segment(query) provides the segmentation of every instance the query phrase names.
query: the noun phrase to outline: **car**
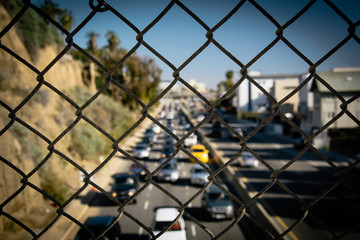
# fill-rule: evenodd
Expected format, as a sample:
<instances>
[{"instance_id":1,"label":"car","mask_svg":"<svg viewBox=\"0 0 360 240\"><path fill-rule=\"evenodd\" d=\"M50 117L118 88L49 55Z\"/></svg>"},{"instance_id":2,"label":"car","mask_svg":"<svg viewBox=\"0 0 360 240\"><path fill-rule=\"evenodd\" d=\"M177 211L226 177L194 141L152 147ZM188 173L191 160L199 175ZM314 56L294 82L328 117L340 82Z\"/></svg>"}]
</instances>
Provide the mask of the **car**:
<instances>
[{"instance_id":1,"label":"car","mask_svg":"<svg viewBox=\"0 0 360 240\"><path fill-rule=\"evenodd\" d=\"M208 179L209 174L201 165L197 164L194 164L190 171L190 183L193 185L202 185L206 184L209 180Z\"/></svg>"},{"instance_id":2,"label":"car","mask_svg":"<svg viewBox=\"0 0 360 240\"><path fill-rule=\"evenodd\" d=\"M145 134L144 132L145 137L153 137L151 136L155 135L155 133L152 127L147 129L146 128Z\"/></svg>"},{"instance_id":3,"label":"car","mask_svg":"<svg viewBox=\"0 0 360 240\"><path fill-rule=\"evenodd\" d=\"M305 148L306 144L304 143L305 139L305 137L303 136L299 136L301 137L296 138L293 140L294 144L294 148L297 149L301 149Z\"/></svg>"},{"instance_id":4,"label":"car","mask_svg":"<svg viewBox=\"0 0 360 240\"><path fill-rule=\"evenodd\" d=\"M117 222L107 231L104 234L101 238L96 238L97 236L102 234L112 223L116 221L116 217L114 216L93 216L95 217L90 217L85 221L84 225L88 229L82 228L80 229L75 237L75 240L87 240L91 239L112 240L120 240L121 238L121 228L118 222Z\"/></svg>"},{"instance_id":5,"label":"car","mask_svg":"<svg viewBox=\"0 0 360 240\"><path fill-rule=\"evenodd\" d=\"M163 229L168 228L171 224L171 227L158 238L156 239L163 240L186 240L186 237L185 222L182 216L174 223L172 224L173 221L178 217L179 213L175 207L161 207L156 209L155 216L152 226L152 230L154 234L155 235L159 234Z\"/></svg>"},{"instance_id":6,"label":"car","mask_svg":"<svg viewBox=\"0 0 360 240\"><path fill-rule=\"evenodd\" d=\"M134 149L134 157L135 157L139 159L148 159L150 155L150 151L151 149L149 145L145 143L140 143L136 145Z\"/></svg>"},{"instance_id":7,"label":"car","mask_svg":"<svg viewBox=\"0 0 360 240\"><path fill-rule=\"evenodd\" d=\"M158 172L157 177L158 180L163 181L173 182L173 183L178 181L179 177L179 168L176 159L172 159ZM164 163L167 159L163 159L160 161L160 165Z\"/></svg>"},{"instance_id":8,"label":"car","mask_svg":"<svg viewBox=\"0 0 360 240\"><path fill-rule=\"evenodd\" d=\"M157 136L153 129L151 128L150 128L146 130L144 136L145 134L144 138L148 140L146 141L148 141L150 146L151 146L155 143L157 142Z\"/></svg>"},{"instance_id":9,"label":"car","mask_svg":"<svg viewBox=\"0 0 360 240\"><path fill-rule=\"evenodd\" d=\"M221 123L219 121L215 121L212 127L212 132L210 133L210 137L217 138L221 138L222 136L222 132Z\"/></svg>"},{"instance_id":10,"label":"car","mask_svg":"<svg viewBox=\"0 0 360 240\"><path fill-rule=\"evenodd\" d=\"M165 141L164 145L166 146L167 145L172 145L174 146L176 142L176 139L169 134L166 134L165 137Z\"/></svg>"},{"instance_id":11,"label":"car","mask_svg":"<svg viewBox=\"0 0 360 240\"><path fill-rule=\"evenodd\" d=\"M206 163L210 162L209 161L209 151L204 145L200 144L196 144L190 147L190 153L200 161ZM190 157L190 161L195 162L197 161L192 157Z\"/></svg>"},{"instance_id":12,"label":"car","mask_svg":"<svg viewBox=\"0 0 360 240\"><path fill-rule=\"evenodd\" d=\"M175 149L174 144L166 144L164 147L162 154L162 158L167 158L172 155L175 151Z\"/></svg>"},{"instance_id":13,"label":"car","mask_svg":"<svg viewBox=\"0 0 360 240\"><path fill-rule=\"evenodd\" d=\"M151 127L151 128L155 134L160 134L161 130L161 127L160 126L156 124L152 124Z\"/></svg>"},{"instance_id":14,"label":"car","mask_svg":"<svg viewBox=\"0 0 360 240\"><path fill-rule=\"evenodd\" d=\"M137 176L139 179L144 180L146 176L147 175L145 170L141 167L135 163L130 166L130 172ZM147 169L148 169L148 165L146 163L142 163L143 166Z\"/></svg>"},{"instance_id":15,"label":"car","mask_svg":"<svg viewBox=\"0 0 360 240\"><path fill-rule=\"evenodd\" d=\"M196 117L196 121L199 122L200 122L207 116L203 115L199 115Z\"/></svg>"},{"instance_id":16,"label":"car","mask_svg":"<svg viewBox=\"0 0 360 240\"><path fill-rule=\"evenodd\" d=\"M193 133L185 139L184 142L185 147L189 147L193 145L197 144L198 137L197 136L195 133Z\"/></svg>"},{"instance_id":17,"label":"car","mask_svg":"<svg viewBox=\"0 0 360 240\"><path fill-rule=\"evenodd\" d=\"M223 192L220 188L213 184L205 191L202 197L201 204L202 209L205 215L206 216L210 217L212 219L230 219L233 217L234 213L234 209L231 198ZM224 189L228 190L227 186L223 184L221 185Z\"/></svg>"},{"instance_id":18,"label":"car","mask_svg":"<svg viewBox=\"0 0 360 240\"><path fill-rule=\"evenodd\" d=\"M139 184L137 176L131 173L117 173L112 176L111 191L111 195L121 201L126 201L128 200L137 192ZM134 204L136 201L136 199L133 199Z\"/></svg>"},{"instance_id":19,"label":"car","mask_svg":"<svg viewBox=\"0 0 360 240\"><path fill-rule=\"evenodd\" d=\"M241 128L235 128L234 130L241 136L243 137L244 135L244 130ZM230 134L230 138L234 140L239 140L238 136L232 132Z\"/></svg>"},{"instance_id":20,"label":"car","mask_svg":"<svg viewBox=\"0 0 360 240\"><path fill-rule=\"evenodd\" d=\"M355 154L354 156L348 158L348 162L349 166L352 164L353 164L358 161L360 162L360 153L357 153L359 154ZM360 163L359 163L353 167L355 168L353 169L360 170Z\"/></svg>"},{"instance_id":21,"label":"car","mask_svg":"<svg viewBox=\"0 0 360 240\"><path fill-rule=\"evenodd\" d=\"M245 151L243 151L239 157L238 160L240 164L241 167L252 167L257 168L259 165L259 160L249 152Z\"/></svg>"}]
</instances>

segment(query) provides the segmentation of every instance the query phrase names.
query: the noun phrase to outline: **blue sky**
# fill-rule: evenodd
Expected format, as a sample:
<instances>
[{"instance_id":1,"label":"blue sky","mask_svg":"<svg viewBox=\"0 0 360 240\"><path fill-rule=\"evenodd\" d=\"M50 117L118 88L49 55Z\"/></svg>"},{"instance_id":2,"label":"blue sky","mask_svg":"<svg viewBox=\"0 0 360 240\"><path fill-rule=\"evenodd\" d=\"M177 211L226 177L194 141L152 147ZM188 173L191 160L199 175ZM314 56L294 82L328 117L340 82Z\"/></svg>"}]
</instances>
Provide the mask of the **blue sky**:
<instances>
[{"instance_id":1,"label":"blue sky","mask_svg":"<svg viewBox=\"0 0 360 240\"><path fill-rule=\"evenodd\" d=\"M348 35L348 24L321 0L319 0L298 20L287 28L284 32L284 37L288 40L310 60L314 63L318 61L328 52ZM213 38L245 65L276 38L276 26L269 20L250 3L246 1L240 9L223 25L214 33ZM180 67L191 55L207 41L206 30L183 10L176 3L165 16L151 29L144 36L145 41L167 59L176 67ZM216 89L217 84L225 78L225 72L232 69L235 73L235 81L239 78L241 68L215 46L211 44L180 72L180 76L185 80L195 79L199 82L204 82L208 88ZM91 31L99 33L98 43L100 47L106 44L106 31L113 30L120 38L122 47L129 50L136 44L136 33L110 11L96 14L86 26L75 35L74 40L78 45L85 47L88 40L86 34ZM281 73L306 73L310 66L281 41L250 67L249 70L260 71L264 74ZM157 17L170 1L164 0L112 0L106 1L137 27L141 31ZM213 27L236 6L239 1L231 0L182 0L181 2L199 17L209 28ZM257 3L269 13L280 25L284 24L299 12L309 1L301 0L258 0ZM360 44L352 38L338 51L317 68L318 71L328 71L334 67L349 67L360 66ZM79 25L82 21L91 11L87 0L76 1L72 0L55 0L58 6L72 11L75 18L75 26ZM360 21L360 0L334 0L333 3L353 22ZM136 51L138 55L154 58L159 67L163 70L162 80L172 80L173 70L170 68L143 46ZM359 26L355 31L360 38Z\"/></svg>"}]
</instances>

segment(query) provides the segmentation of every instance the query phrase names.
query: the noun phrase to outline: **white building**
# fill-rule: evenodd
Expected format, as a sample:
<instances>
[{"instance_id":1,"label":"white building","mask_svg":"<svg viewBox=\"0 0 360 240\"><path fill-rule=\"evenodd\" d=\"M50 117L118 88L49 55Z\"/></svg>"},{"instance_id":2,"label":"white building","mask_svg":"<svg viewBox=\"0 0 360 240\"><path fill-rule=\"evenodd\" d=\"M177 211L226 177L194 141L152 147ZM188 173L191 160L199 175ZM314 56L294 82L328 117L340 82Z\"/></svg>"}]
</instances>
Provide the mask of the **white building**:
<instances>
[{"instance_id":1,"label":"white building","mask_svg":"<svg viewBox=\"0 0 360 240\"><path fill-rule=\"evenodd\" d=\"M207 89L206 91L206 87L205 83L195 81L197 80L195 79L191 79L188 81L189 85L190 85L195 88L198 92L202 93L206 93Z\"/></svg>"},{"instance_id":2,"label":"white building","mask_svg":"<svg viewBox=\"0 0 360 240\"><path fill-rule=\"evenodd\" d=\"M236 94L237 98L236 99L237 112L266 112L267 107L269 102L267 96L257 87L253 84L246 78L239 86L237 89ZM274 84L274 79L257 79L255 78L261 76L261 72L250 72L249 75L251 77L263 88L270 94L272 88Z\"/></svg>"}]
</instances>

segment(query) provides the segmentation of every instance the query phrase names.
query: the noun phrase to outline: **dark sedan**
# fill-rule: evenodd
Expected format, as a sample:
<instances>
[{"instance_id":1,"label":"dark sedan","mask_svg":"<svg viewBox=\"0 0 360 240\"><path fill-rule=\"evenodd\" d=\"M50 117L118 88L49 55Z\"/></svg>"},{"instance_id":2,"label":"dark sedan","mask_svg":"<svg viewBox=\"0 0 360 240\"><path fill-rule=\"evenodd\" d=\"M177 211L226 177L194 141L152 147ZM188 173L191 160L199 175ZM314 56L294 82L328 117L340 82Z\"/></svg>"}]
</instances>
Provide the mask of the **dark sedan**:
<instances>
[{"instance_id":1,"label":"dark sedan","mask_svg":"<svg viewBox=\"0 0 360 240\"><path fill-rule=\"evenodd\" d=\"M129 173L119 173L112 176L113 180L113 182L111 185L111 193L113 197L115 197L121 201L126 201L130 199L136 192L138 189L138 179L136 175ZM132 202L136 202L135 198Z\"/></svg>"}]
</instances>

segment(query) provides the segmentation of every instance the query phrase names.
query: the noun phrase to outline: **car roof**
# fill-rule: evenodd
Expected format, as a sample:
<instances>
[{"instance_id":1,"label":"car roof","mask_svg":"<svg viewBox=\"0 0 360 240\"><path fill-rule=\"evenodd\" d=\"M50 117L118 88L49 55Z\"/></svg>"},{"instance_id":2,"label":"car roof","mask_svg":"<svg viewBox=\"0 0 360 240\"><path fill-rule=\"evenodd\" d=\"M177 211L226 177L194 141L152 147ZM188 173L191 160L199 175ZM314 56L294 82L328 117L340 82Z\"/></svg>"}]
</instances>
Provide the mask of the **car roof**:
<instances>
[{"instance_id":1,"label":"car roof","mask_svg":"<svg viewBox=\"0 0 360 240\"><path fill-rule=\"evenodd\" d=\"M137 144L136 144L135 148L141 148L139 147L144 148L148 147L148 144L144 143L146 142L141 142Z\"/></svg>"},{"instance_id":2,"label":"car roof","mask_svg":"<svg viewBox=\"0 0 360 240\"><path fill-rule=\"evenodd\" d=\"M176 164L177 163L177 159L175 158L171 159L168 163L169 164ZM160 164L162 164L169 159L165 158L160 160Z\"/></svg>"},{"instance_id":3,"label":"car roof","mask_svg":"<svg viewBox=\"0 0 360 240\"><path fill-rule=\"evenodd\" d=\"M159 208L156 210L155 221L159 222L168 221L172 221L178 217L179 213L175 207L165 207L163 208Z\"/></svg>"},{"instance_id":4,"label":"car roof","mask_svg":"<svg viewBox=\"0 0 360 240\"><path fill-rule=\"evenodd\" d=\"M220 193L224 192L217 186L213 184L207 189L207 192ZM221 185L224 189L228 190L227 186L225 184L221 184Z\"/></svg>"},{"instance_id":5,"label":"car roof","mask_svg":"<svg viewBox=\"0 0 360 240\"><path fill-rule=\"evenodd\" d=\"M199 164L194 164L192 168L197 169L203 169L206 170ZM207 164L203 164L206 165L208 168L208 165Z\"/></svg>"},{"instance_id":6,"label":"car roof","mask_svg":"<svg viewBox=\"0 0 360 240\"><path fill-rule=\"evenodd\" d=\"M134 174L127 172L125 173L117 173L111 176L114 178L123 177L135 177Z\"/></svg>"},{"instance_id":7,"label":"car roof","mask_svg":"<svg viewBox=\"0 0 360 240\"><path fill-rule=\"evenodd\" d=\"M113 221L115 217L113 216L96 216L94 217L89 217L86 222L85 224L88 226L92 226L99 225L109 226Z\"/></svg>"},{"instance_id":8,"label":"car roof","mask_svg":"<svg viewBox=\"0 0 360 240\"><path fill-rule=\"evenodd\" d=\"M191 149L206 149L206 147L202 144L195 144L191 146Z\"/></svg>"}]
</instances>

